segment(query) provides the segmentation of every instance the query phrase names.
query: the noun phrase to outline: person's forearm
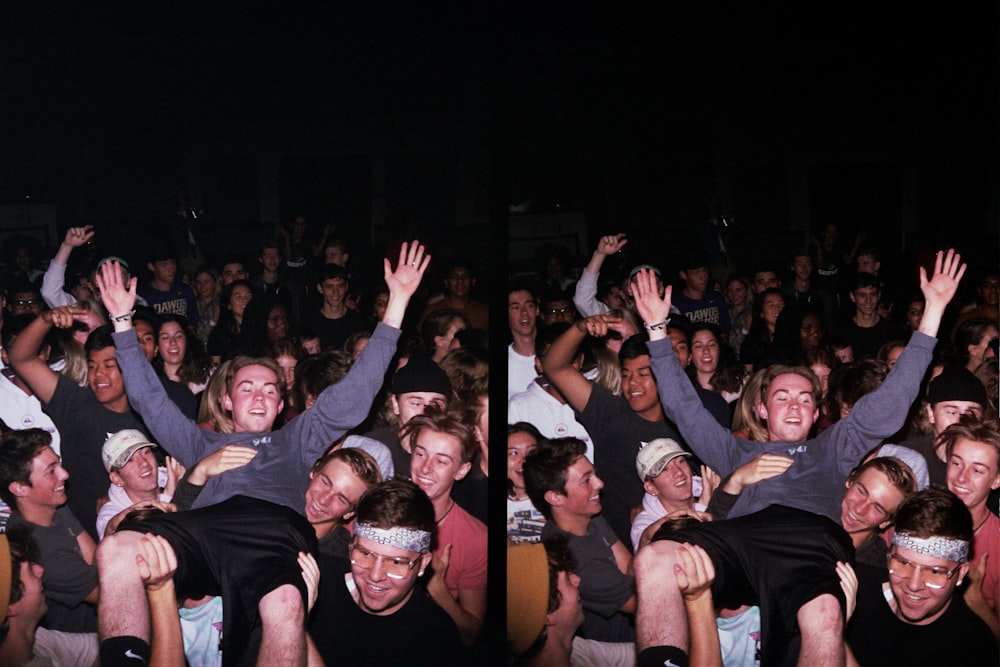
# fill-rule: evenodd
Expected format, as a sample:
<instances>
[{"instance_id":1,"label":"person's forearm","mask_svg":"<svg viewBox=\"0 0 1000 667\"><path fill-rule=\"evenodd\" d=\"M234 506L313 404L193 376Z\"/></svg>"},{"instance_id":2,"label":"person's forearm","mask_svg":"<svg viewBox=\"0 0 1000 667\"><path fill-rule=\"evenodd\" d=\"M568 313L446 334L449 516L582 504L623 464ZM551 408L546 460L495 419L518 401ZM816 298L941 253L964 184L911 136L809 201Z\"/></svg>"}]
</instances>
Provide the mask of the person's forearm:
<instances>
[{"instance_id":1,"label":"person's forearm","mask_svg":"<svg viewBox=\"0 0 1000 667\"><path fill-rule=\"evenodd\" d=\"M382 323L397 329L401 329L409 299L408 297L390 292L388 301L385 313L381 321Z\"/></svg>"},{"instance_id":2,"label":"person's forearm","mask_svg":"<svg viewBox=\"0 0 1000 667\"><path fill-rule=\"evenodd\" d=\"M38 358L38 354L42 343L46 335L52 327L51 323L46 321L44 314L36 317L16 338L12 346L7 349L8 359L12 367L17 371L18 364Z\"/></svg>"},{"instance_id":3,"label":"person's forearm","mask_svg":"<svg viewBox=\"0 0 1000 667\"><path fill-rule=\"evenodd\" d=\"M918 326L918 331L932 337L936 337L944 314L945 309L947 304L926 302L924 313Z\"/></svg>"},{"instance_id":4,"label":"person's forearm","mask_svg":"<svg viewBox=\"0 0 1000 667\"><path fill-rule=\"evenodd\" d=\"M70 257L74 247L64 242L62 242L59 247L51 262L66 268Z\"/></svg>"},{"instance_id":5,"label":"person's forearm","mask_svg":"<svg viewBox=\"0 0 1000 667\"><path fill-rule=\"evenodd\" d=\"M684 602L689 624L690 647L689 662L689 667L722 667L721 647L716 622L716 616L711 595L704 594L691 601L685 597Z\"/></svg>"},{"instance_id":6,"label":"person's forearm","mask_svg":"<svg viewBox=\"0 0 1000 667\"><path fill-rule=\"evenodd\" d=\"M602 266L607 256L599 251L595 250L590 260L584 269L594 275L599 275Z\"/></svg>"},{"instance_id":7,"label":"person's forearm","mask_svg":"<svg viewBox=\"0 0 1000 667\"><path fill-rule=\"evenodd\" d=\"M150 658L149 667L172 667L185 664L182 635L175 592L173 582L171 581L156 590L147 590L150 610L151 634Z\"/></svg>"},{"instance_id":8,"label":"person's forearm","mask_svg":"<svg viewBox=\"0 0 1000 667\"><path fill-rule=\"evenodd\" d=\"M54 308L65 305L71 305L74 301L73 297L64 291L66 266L58 264L54 259L43 275L42 284L40 291L43 299L50 308Z\"/></svg>"},{"instance_id":9,"label":"person's forearm","mask_svg":"<svg viewBox=\"0 0 1000 667\"><path fill-rule=\"evenodd\" d=\"M578 320L553 342L548 352L543 359L543 370L550 378L555 375L572 367L575 357L580 346L587 336L587 332L580 329L581 321Z\"/></svg>"}]
</instances>

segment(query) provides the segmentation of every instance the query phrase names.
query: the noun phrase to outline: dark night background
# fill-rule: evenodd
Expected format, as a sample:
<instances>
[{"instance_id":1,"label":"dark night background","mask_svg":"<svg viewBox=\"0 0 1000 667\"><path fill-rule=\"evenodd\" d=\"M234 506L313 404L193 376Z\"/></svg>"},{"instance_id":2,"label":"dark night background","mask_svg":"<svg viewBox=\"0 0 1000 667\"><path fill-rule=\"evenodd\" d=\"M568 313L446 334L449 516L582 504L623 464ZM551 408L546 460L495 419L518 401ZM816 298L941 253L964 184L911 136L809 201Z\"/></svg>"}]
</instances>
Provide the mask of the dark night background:
<instances>
[{"instance_id":1,"label":"dark night background","mask_svg":"<svg viewBox=\"0 0 1000 667\"><path fill-rule=\"evenodd\" d=\"M566 242L581 268L600 234L628 230L633 259L667 263L705 215L708 196L717 195L733 225L735 261L745 264L762 255L781 256L807 240L810 230L835 221L848 239L863 228L883 249L891 268L899 268L941 232L977 263L998 263L998 20L996 3L945 6L935 11L877 5L660 3L653 10L607 4L597 11L566 2L413 6L396 3L66 3L6 3L0 8L3 100L0 110L0 239L23 232L37 236L47 261L69 225L94 224L107 251L139 254L155 229L172 217L175 191L185 185L212 227L212 252L247 251L300 211L317 227L332 221L348 237L376 248L400 234L427 240L438 255L469 254L486 274L484 294L503 296L503 270L530 271L532 250L543 240ZM503 305L493 296L495 321L503 321ZM490 573L503 580L503 567L495 557Z\"/></svg>"}]
</instances>

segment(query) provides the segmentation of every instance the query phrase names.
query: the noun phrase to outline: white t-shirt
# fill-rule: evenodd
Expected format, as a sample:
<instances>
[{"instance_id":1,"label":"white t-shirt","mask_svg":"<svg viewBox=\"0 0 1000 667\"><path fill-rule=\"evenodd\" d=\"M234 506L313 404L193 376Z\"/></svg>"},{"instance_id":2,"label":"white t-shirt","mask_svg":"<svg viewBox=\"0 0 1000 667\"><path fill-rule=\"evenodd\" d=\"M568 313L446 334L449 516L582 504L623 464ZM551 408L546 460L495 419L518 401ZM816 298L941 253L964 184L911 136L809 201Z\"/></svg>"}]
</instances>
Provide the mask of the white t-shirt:
<instances>
[{"instance_id":1,"label":"white t-shirt","mask_svg":"<svg viewBox=\"0 0 1000 667\"><path fill-rule=\"evenodd\" d=\"M527 356L521 355L514 351L512 343L508 347L508 385L507 396L508 400L516 394L525 391L532 382L537 376L536 370L534 365L535 355Z\"/></svg>"}]
</instances>

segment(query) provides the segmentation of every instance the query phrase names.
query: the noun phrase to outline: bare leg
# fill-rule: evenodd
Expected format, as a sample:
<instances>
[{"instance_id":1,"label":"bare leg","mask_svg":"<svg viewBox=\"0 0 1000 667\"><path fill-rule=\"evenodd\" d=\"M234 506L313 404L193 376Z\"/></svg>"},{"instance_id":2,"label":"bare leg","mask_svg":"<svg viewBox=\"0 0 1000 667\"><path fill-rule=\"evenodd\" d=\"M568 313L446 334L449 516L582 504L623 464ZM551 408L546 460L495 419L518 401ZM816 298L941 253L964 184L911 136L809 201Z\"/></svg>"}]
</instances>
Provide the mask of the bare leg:
<instances>
[{"instance_id":1,"label":"bare leg","mask_svg":"<svg viewBox=\"0 0 1000 667\"><path fill-rule=\"evenodd\" d=\"M100 542L96 552L100 586L100 598L98 606L99 637L102 641L111 637L132 636L150 642L150 631L148 605L144 585L140 577L135 558L142 551L139 541L143 534L129 530L124 530L108 536Z\"/></svg>"},{"instance_id":2,"label":"bare leg","mask_svg":"<svg viewBox=\"0 0 1000 667\"><path fill-rule=\"evenodd\" d=\"M306 640L304 607L301 592L294 586L287 584L277 588L263 597L259 604L259 611L262 624L262 634L260 651L257 660L257 665L269 667L281 665L302 666L306 665Z\"/></svg>"},{"instance_id":3,"label":"bare leg","mask_svg":"<svg viewBox=\"0 0 1000 667\"><path fill-rule=\"evenodd\" d=\"M802 638L800 654L797 664L804 667L843 666L846 662L843 633L844 627L841 605L836 597L830 594L823 594L802 606L797 613L797 619Z\"/></svg>"},{"instance_id":4,"label":"bare leg","mask_svg":"<svg viewBox=\"0 0 1000 667\"><path fill-rule=\"evenodd\" d=\"M683 599L677 585L674 573L674 565L677 561L677 550L679 543L667 540L659 540L649 544L638 551L634 560L638 598L636 621L637 649L641 650L656 646L673 646L687 652L689 648L687 620Z\"/></svg>"}]
</instances>

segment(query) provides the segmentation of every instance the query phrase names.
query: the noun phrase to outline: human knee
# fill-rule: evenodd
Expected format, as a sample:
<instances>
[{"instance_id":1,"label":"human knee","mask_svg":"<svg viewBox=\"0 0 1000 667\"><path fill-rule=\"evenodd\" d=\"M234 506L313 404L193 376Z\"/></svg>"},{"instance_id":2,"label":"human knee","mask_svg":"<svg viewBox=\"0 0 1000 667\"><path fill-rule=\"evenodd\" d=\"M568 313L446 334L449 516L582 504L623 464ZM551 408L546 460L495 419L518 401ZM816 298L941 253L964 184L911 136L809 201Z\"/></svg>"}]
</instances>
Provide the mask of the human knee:
<instances>
[{"instance_id":1,"label":"human knee","mask_svg":"<svg viewBox=\"0 0 1000 667\"><path fill-rule=\"evenodd\" d=\"M133 531L122 531L106 536L98 545L96 556L98 568L101 573L112 571L117 575L125 569L135 571L135 557L140 551L139 542L141 535Z\"/></svg>"},{"instance_id":2,"label":"human knee","mask_svg":"<svg viewBox=\"0 0 1000 667\"><path fill-rule=\"evenodd\" d=\"M650 543L642 548L637 552L633 562L637 582L646 581L657 581L667 579L674 582L673 566L676 562L678 543L668 540L659 540Z\"/></svg>"},{"instance_id":3,"label":"human knee","mask_svg":"<svg viewBox=\"0 0 1000 667\"><path fill-rule=\"evenodd\" d=\"M282 622L304 617L303 602L302 595L298 588L290 584L285 584L271 591L262 598L259 604L259 610L262 621L266 623L273 622Z\"/></svg>"},{"instance_id":4,"label":"human knee","mask_svg":"<svg viewBox=\"0 0 1000 667\"><path fill-rule=\"evenodd\" d=\"M800 628L803 633L808 633L811 629L820 632L827 632L832 628L840 627L843 623L843 614L842 607L838 598L831 594L823 594L811 600L800 608L797 615Z\"/></svg>"}]
</instances>

